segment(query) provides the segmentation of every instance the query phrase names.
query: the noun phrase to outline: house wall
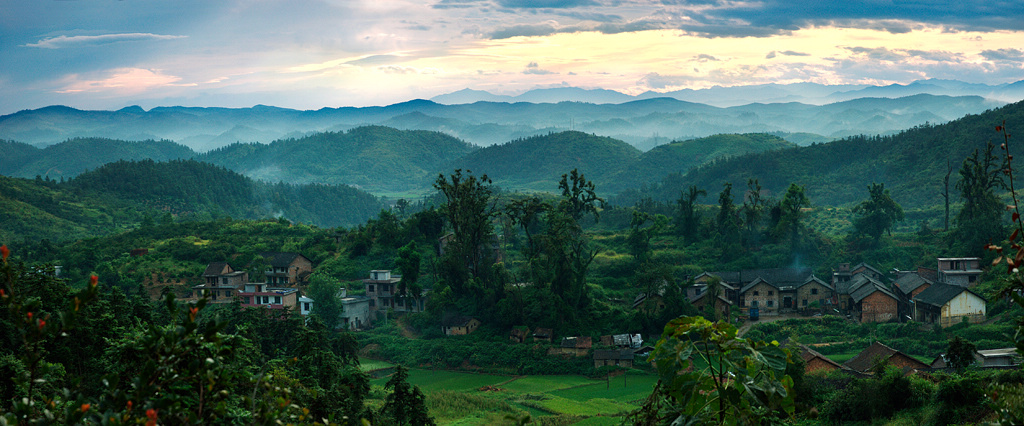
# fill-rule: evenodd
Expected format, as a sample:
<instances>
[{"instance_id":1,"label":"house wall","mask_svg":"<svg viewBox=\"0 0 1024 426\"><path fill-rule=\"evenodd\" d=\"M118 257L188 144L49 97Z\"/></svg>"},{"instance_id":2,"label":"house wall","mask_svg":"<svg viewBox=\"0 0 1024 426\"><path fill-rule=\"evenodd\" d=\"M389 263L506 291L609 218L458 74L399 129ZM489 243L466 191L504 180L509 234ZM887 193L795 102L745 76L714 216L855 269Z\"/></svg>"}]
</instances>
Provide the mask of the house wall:
<instances>
[{"instance_id":1,"label":"house wall","mask_svg":"<svg viewBox=\"0 0 1024 426\"><path fill-rule=\"evenodd\" d=\"M760 315L773 315L777 314L779 307L779 290L765 283L761 283L749 289L743 296L744 300L744 307L750 308L755 306L754 304L755 300L759 309Z\"/></svg>"},{"instance_id":2,"label":"house wall","mask_svg":"<svg viewBox=\"0 0 1024 426\"><path fill-rule=\"evenodd\" d=\"M361 300L349 299L351 300L342 299L343 308L341 316L342 320L341 325L350 329L359 329L364 328L370 325L370 316L369 301L365 299Z\"/></svg>"},{"instance_id":3,"label":"house wall","mask_svg":"<svg viewBox=\"0 0 1024 426\"><path fill-rule=\"evenodd\" d=\"M821 308L825 305L825 300L831 298L833 295L833 291L827 287L816 282L811 282L798 288L795 302L798 309L806 309L812 302L817 302ZM812 290L817 290L817 294L812 294Z\"/></svg>"},{"instance_id":4,"label":"house wall","mask_svg":"<svg viewBox=\"0 0 1024 426\"><path fill-rule=\"evenodd\" d=\"M860 305L861 309L861 322L886 322L895 319L897 315L897 300L884 294L880 291L876 291L861 301Z\"/></svg>"},{"instance_id":5,"label":"house wall","mask_svg":"<svg viewBox=\"0 0 1024 426\"><path fill-rule=\"evenodd\" d=\"M975 323L979 323L984 321L986 313L986 305L984 300L966 291L964 291L948 302L941 308L940 319L940 324L944 327L961 323L966 316L969 322Z\"/></svg>"},{"instance_id":6,"label":"house wall","mask_svg":"<svg viewBox=\"0 0 1024 426\"><path fill-rule=\"evenodd\" d=\"M929 367L928 365L918 360L902 354L903 353L895 353L888 359L886 363L900 368L907 368L907 367L920 369Z\"/></svg>"}]
</instances>

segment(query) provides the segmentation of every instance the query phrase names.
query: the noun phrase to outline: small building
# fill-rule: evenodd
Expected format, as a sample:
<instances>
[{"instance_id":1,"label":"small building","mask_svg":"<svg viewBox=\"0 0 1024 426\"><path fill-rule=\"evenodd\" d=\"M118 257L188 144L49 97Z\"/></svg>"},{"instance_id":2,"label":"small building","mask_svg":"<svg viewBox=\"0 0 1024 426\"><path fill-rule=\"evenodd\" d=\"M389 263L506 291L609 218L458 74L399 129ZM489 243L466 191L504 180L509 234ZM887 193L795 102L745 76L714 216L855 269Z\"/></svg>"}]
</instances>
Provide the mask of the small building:
<instances>
[{"instance_id":1,"label":"small building","mask_svg":"<svg viewBox=\"0 0 1024 426\"><path fill-rule=\"evenodd\" d=\"M727 321L730 319L730 310L733 304L726 296L720 294L715 298L714 309L719 319L723 319ZM706 308L712 298L708 296L709 292L704 292L699 294L692 299L690 299L690 303L701 313L705 312Z\"/></svg>"},{"instance_id":2,"label":"small building","mask_svg":"<svg viewBox=\"0 0 1024 426\"><path fill-rule=\"evenodd\" d=\"M984 321L986 314L986 302L984 298L964 286L935 283L914 297L914 316L917 321L931 323L938 323L944 328L961 322L965 319L970 322L977 323Z\"/></svg>"},{"instance_id":3,"label":"small building","mask_svg":"<svg viewBox=\"0 0 1024 426\"><path fill-rule=\"evenodd\" d=\"M228 263L222 262L215 262L209 264L203 274L204 284L193 286L192 291L192 299L199 299L205 295L209 297L209 303L225 303L232 302L242 288L248 281L248 273L245 271L235 271Z\"/></svg>"},{"instance_id":4,"label":"small building","mask_svg":"<svg viewBox=\"0 0 1024 426\"><path fill-rule=\"evenodd\" d=\"M989 368L1014 367L1022 364L1022 357L1016 348L1006 348L987 350L980 350L975 352L975 362L980 366L984 368Z\"/></svg>"},{"instance_id":5,"label":"small building","mask_svg":"<svg viewBox=\"0 0 1024 426\"><path fill-rule=\"evenodd\" d=\"M801 358L805 364L805 372L810 373L818 371L827 372L847 369L844 366L834 361L805 345L799 345Z\"/></svg>"},{"instance_id":6,"label":"small building","mask_svg":"<svg viewBox=\"0 0 1024 426\"><path fill-rule=\"evenodd\" d=\"M527 338L530 334L530 329L526 326L518 326L512 328L510 332L510 341L517 343L525 343Z\"/></svg>"},{"instance_id":7,"label":"small building","mask_svg":"<svg viewBox=\"0 0 1024 426\"><path fill-rule=\"evenodd\" d=\"M864 374L871 374L872 367L879 363L894 366L902 369L905 373L914 370L922 370L930 368L929 365L901 352L876 341L871 345L843 364L843 366L848 368L853 371Z\"/></svg>"},{"instance_id":8,"label":"small building","mask_svg":"<svg viewBox=\"0 0 1024 426\"><path fill-rule=\"evenodd\" d=\"M267 267L264 272L266 283L275 286L291 286L302 285L306 283L310 274L312 273L312 262L302 254L290 252L264 252L259 255L264 258L267 263Z\"/></svg>"},{"instance_id":9,"label":"small building","mask_svg":"<svg viewBox=\"0 0 1024 426\"><path fill-rule=\"evenodd\" d=\"M595 369L605 366L618 366L626 368L632 368L635 355L633 350L629 349L619 349L615 350L595 350L593 356Z\"/></svg>"},{"instance_id":10,"label":"small building","mask_svg":"<svg viewBox=\"0 0 1024 426\"><path fill-rule=\"evenodd\" d=\"M247 283L237 296L241 299L241 307L263 307L274 310L285 310L298 308L298 290L294 288L273 288L265 283Z\"/></svg>"},{"instance_id":11,"label":"small building","mask_svg":"<svg viewBox=\"0 0 1024 426\"><path fill-rule=\"evenodd\" d=\"M852 309L857 316L860 322L885 322L898 320L899 306L899 298L885 285L868 275L860 274L850 283L850 292L849 297L852 302Z\"/></svg>"},{"instance_id":12,"label":"small building","mask_svg":"<svg viewBox=\"0 0 1024 426\"><path fill-rule=\"evenodd\" d=\"M553 330L549 328L536 328L532 336L534 341L535 342L542 341L550 343L554 342L553 341Z\"/></svg>"},{"instance_id":13,"label":"small building","mask_svg":"<svg viewBox=\"0 0 1024 426\"><path fill-rule=\"evenodd\" d=\"M370 327L372 323L370 304L370 298L366 296L344 296L340 298L342 305L342 311L340 318L339 326L351 330L361 330Z\"/></svg>"},{"instance_id":14,"label":"small building","mask_svg":"<svg viewBox=\"0 0 1024 426\"><path fill-rule=\"evenodd\" d=\"M577 357L586 355L592 349L592 338L588 336L579 336L575 337L564 337L558 347L549 348L548 353L550 355L569 355Z\"/></svg>"},{"instance_id":15,"label":"small building","mask_svg":"<svg viewBox=\"0 0 1024 426\"><path fill-rule=\"evenodd\" d=\"M798 308L805 311L811 309L817 303L817 309L823 309L831 307L834 291L831 285L811 274L802 284L797 286L796 295L796 301Z\"/></svg>"},{"instance_id":16,"label":"small building","mask_svg":"<svg viewBox=\"0 0 1024 426\"><path fill-rule=\"evenodd\" d=\"M300 296L298 300L299 302L299 311L302 316L307 316L311 313L314 300L306 296Z\"/></svg>"},{"instance_id":17,"label":"small building","mask_svg":"<svg viewBox=\"0 0 1024 426\"><path fill-rule=\"evenodd\" d=\"M475 318L466 316L457 315L455 316L451 316L442 321L442 331L447 335L466 335L475 331L481 324L481 322Z\"/></svg>"},{"instance_id":18,"label":"small building","mask_svg":"<svg viewBox=\"0 0 1024 426\"><path fill-rule=\"evenodd\" d=\"M401 277L392 275L390 270L372 270L369 278L363 280L366 295L371 298L370 308L375 311L382 311L391 310L397 312L421 312L425 309L424 302L427 290L422 290L421 294L415 297L410 294L403 296L400 292Z\"/></svg>"},{"instance_id":19,"label":"small building","mask_svg":"<svg viewBox=\"0 0 1024 426\"><path fill-rule=\"evenodd\" d=\"M602 346L617 346L621 348L632 348L634 349L642 347L643 340L640 334L619 334L615 335L607 335L601 336L599 341Z\"/></svg>"},{"instance_id":20,"label":"small building","mask_svg":"<svg viewBox=\"0 0 1024 426\"><path fill-rule=\"evenodd\" d=\"M960 258L938 258L937 282L964 287L968 287L977 282L982 272L980 268L980 258L976 257L964 257Z\"/></svg>"}]
</instances>

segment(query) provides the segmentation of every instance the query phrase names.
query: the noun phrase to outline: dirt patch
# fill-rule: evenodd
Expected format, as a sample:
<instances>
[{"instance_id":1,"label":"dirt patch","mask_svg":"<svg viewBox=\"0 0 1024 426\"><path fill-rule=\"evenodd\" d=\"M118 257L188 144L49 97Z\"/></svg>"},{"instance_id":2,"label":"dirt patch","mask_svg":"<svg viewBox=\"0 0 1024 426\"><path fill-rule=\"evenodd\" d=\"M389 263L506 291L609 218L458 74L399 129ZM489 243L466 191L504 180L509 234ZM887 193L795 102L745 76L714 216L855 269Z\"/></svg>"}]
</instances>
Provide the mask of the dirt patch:
<instances>
[{"instance_id":1,"label":"dirt patch","mask_svg":"<svg viewBox=\"0 0 1024 426\"><path fill-rule=\"evenodd\" d=\"M400 334L404 337L408 339L418 339L419 335L406 323L404 315L403 317L399 317L396 321L399 327Z\"/></svg>"}]
</instances>

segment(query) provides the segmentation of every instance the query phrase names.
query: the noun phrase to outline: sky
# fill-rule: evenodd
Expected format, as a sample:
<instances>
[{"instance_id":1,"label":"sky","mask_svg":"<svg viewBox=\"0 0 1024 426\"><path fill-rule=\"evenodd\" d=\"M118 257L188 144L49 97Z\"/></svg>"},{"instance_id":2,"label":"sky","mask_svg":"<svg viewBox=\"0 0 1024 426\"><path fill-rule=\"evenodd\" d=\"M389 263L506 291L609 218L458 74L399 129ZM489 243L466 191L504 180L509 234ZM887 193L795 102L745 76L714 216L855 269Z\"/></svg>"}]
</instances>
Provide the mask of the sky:
<instances>
[{"instance_id":1,"label":"sky","mask_svg":"<svg viewBox=\"0 0 1024 426\"><path fill-rule=\"evenodd\" d=\"M1024 80L1024 0L672 0L652 1L626 0L127 0L0 0L0 115L57 104L83 109L116 109L127 106L203 106L246 107L260 104L302 109L389 104L448 93L467 88L512 96L536 88L564 87L603 88L635 95L643 92L774 83L869 84L902 84L933 78L994 85Z\"/></svg>"}]
</instances>

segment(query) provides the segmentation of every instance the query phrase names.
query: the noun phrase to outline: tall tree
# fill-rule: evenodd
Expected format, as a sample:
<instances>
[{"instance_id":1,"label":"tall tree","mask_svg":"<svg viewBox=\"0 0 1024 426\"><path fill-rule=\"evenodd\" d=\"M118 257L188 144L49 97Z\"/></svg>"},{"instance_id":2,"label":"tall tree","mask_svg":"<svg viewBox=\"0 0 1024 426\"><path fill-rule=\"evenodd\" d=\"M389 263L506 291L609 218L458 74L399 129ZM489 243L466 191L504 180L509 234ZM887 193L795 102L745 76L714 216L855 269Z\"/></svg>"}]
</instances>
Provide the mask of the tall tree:
<instances>
[{"instance_id":1,"label":"tall tree","mask_svg":"<svg viewBox=\"0 0 1024 426\"><path fill-rule=\"evenodd\" d=\"M784 235L789 234L792 248L797 248L799 243L799 234L801 226L802 209L810 206L810 202L805 193L805 188L794 183L791 183L778 206L778 220L775 226L774 231L776 238L782 238Z\"/></svg>"},{"instance_id":2,"label":"tall tree","mask_svg":"<svg viewBox=\"0 0 1024 426\"><path fill-rule=\"evenodd\" d=\"M993 154L994 145L989 142L983 155L977 150L965 159L959 172L960 178L955 187L960 191L964 204L957 216L956 221L957 228L954 233L955 240L963 244L966 250L977 251L982 249L983 245L989 242L1002 240L1005 229L1002 220L1005 205L996 194L996 190L1006 189L1001 173L1008 167Z\"/></svg>"},{"instance_id":3,"label":"tall tree","mask_svg":"<svg viewBox=\"0 0 1024 426\"><path fill-rule=\"evenodd\" d=\"M720 236L723 242L727 244L738 243L740 238L737 210L731 194L732 184L728 182L725 183L722 191L719 196L719 211L717 217L717 225Z\"/></svg>"},{"instance_id":4,"label":"tall tree","mask_svg":"<svg viewBox=\"0 0 1024 426\"><path fill-rule=\"evenodd\" d=\"M706 191L698 188L694 185L689 187L687 191L682 192L677 202L679 214L677 218L676 226L687 245L696 242L698 235L699 225L701 218L697 205L697 201L699 197L708 195Z\"/></svg>"},{"instance_id":5,"label":"tall tree","mask_svg":"<svg viewBox=\"0 0 1024 426\"><path fill-rule=\"evenodd\" d=\"M854 222L855 229L858 233L870 236L877 242L883 233L887 233L891 235L891 231L895 223L904 220L904 213L902 207L892 199L887 189L881 184L872 183L868 186L869 198L859 204L852 210L858 215Z\"/></svg>"},{"instance_id":6,"label":"tall tree","mask_svg":"<svg viewBox=\"0 0 1024 426\"><path fill-rule=\"evenodd\" d=\"M491 181L485 174L478 178L470 174L463 175L461 168L448 177L439 175L434 185L445 197L446 203L442 208L452 232L445 245L442 272L443 277L456 294L463 294L468 287L471 279L485 281L491 268L489 262L492 258L491 252L488 248L493 237L492 217L497 213L492 197Z\"/></svg>"},{"instance_id":7,"label":"tall tree","mask_svg":"<svg viewBox=\"0 0 1024 426\"><path fill-rule=\"evenodd\" d=\"M399 283L398 296L404 298L411 298L416 301L420 296L422 292L422 287L418 282L420 274L421 262L421 257L415 241L411 241L400 249L399 248L397 262L402 274L402 278Z\"/></svg>"},{"instance_id":8,"label":"tall tree","mask_svg":"<svg viewBox=\"0 0 1024 426\"><path fill-rule=\"evenodd\" d=\"M635 263L639 266L650 260L651 251L650 242L654 236L660 234L667 224L668 220L664 215L658 214L653 215L639 210L634 209L630 225L630 231L626 241L631 255L633 255Z\"/></svg>"},{"instance_id":9,"label":"tall tree","mask_svg":"<svg viewBox=\"0 0 1024 426\"><path fill-rule=\"evenodd\" d=\"M408 384L408 370L399 364L392 376L385 385L385 389L392 392L385 398L385 402L379 413L389 421L385 424L422 426L436 424L429 414L425 402L425 397L419 387Z\"/></svg>"},{"instance_id":10,"label":"tall tree","mask_svg":"<svg viewBox=\"0 0 1024 426\"><path fill-rule=\"evenodd\" d=\"M760 239L760 227L762 220L765 207L765 200L761 197L762 188L757 179L750 178L748 181L748 187L743 204L741 208L745 226L745 244L749 246L756 245Z\"/></svg>"},{"instance_id":11,"label":"tall tree","mask_svg":"<svg viewBox=\"0 0 1024 426\"><path fill-rule=\"evenodd\" d=\"M335 330L338 328L340 319L343 312L343 306L339 297L341 286L337 281L321 273L314 273L310 278L310 285L307 290L307 293L314 301L311 314L318 316L328 330Z\"/></svg>"}]
</instances>

